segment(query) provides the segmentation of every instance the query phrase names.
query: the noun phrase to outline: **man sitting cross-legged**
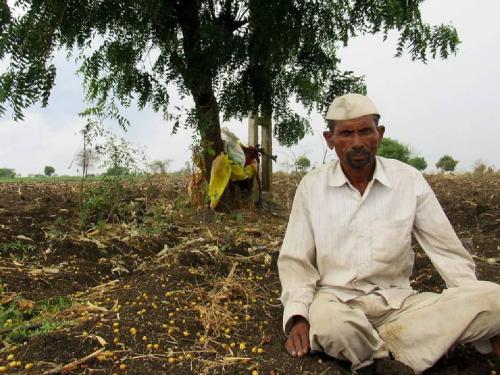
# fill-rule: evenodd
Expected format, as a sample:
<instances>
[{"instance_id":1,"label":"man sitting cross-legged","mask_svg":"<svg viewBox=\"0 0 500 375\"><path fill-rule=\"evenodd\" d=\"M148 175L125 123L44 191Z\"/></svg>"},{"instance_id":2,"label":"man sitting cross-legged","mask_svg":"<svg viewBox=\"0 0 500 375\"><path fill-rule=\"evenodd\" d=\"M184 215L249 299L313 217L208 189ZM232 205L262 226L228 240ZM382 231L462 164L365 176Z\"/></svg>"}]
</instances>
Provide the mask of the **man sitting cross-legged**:
<instances>
[{"instance_id":1,"label":"man sitting cross-legged","mask_svg":"<svg viewBox=\"0 0 500 375\"><path fill-rule=\"evenodd\" d=\"M419 171L399 161L376 156L385 128L378 124L380 114L372 101L366 96L349 94L333 100L327 115L328 130L323 133L329 147L335 150L339 159L316 169L304 177L298 187L278 262L284 308L283 324L287 338L285 348L293 356L302 357L311 349L351 363L354 371L372 363L374 359L392 356L419 373L430 367L457 344L472 343L481 351L492 351L500 357L500 286L491 282L476 280L474 262L457 237L431 189ZM448 286L442 293L416 293L410 285L414 256L411 246L412 232Z\"/></svg>"}]
</instances>

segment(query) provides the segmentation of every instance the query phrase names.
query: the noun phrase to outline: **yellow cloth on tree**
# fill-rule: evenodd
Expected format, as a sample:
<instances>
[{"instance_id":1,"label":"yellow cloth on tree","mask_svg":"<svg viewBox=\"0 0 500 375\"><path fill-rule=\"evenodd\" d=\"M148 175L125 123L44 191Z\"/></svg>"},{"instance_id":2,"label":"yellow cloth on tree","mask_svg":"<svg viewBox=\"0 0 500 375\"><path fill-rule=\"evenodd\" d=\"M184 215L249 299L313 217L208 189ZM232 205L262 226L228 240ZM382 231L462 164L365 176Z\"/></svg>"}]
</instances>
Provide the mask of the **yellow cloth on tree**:
<instances>
[{"instance_id":1,"label":"yellow cloth on tree","mask_svg":"<svg viewBox=\"0 0 500 375\"><path fill-rule=\"evenodd\" d=\"M233 164L233 161L229 159L228 154L222 152L216 157L212 163L211 176L208 191L210 199L210 206L213 210L217 206L224 191L229 181L239 181L252 178L256 172L255 166L251 165L243 167L237 164Z\"/></svg>"},{"instance_id":2,"label":"yellow cloth on tree","mask_svg":"<svg viewBox=\"0 0 500 375\"><path fill-rule=\"evenodd\" d=\"M240 167L242 166L236 164L232 164L231 167L231 173L230 180L233 181L239 181L248 179L253 177L256 171L255 167L252 165L248 165L244 167Z\"/></svg>"},{"instance_id":3,"label":"yellow cloth on tree","mask_svg":"<svg viewBox=\"0 0 500 375\"><path fill-rule=\"evenodd\" d=\"M229 181L231 174L231 163L226 153L222 152L216 157L212 163L210 183L209 182L208 193L211 201L210 206L213 210L216 207Z\"/></svg>"}]
</instances>

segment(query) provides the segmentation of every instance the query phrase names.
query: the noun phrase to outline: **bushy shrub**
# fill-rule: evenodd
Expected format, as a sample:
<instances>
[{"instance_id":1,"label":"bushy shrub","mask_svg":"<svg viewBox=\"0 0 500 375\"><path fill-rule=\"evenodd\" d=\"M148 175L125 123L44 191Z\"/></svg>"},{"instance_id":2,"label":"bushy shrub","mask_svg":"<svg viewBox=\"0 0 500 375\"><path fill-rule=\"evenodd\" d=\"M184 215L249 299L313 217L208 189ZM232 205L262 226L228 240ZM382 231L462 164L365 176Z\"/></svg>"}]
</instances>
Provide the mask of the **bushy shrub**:
<instances>
[{"instance_id":1,"label":"bushy shrub","mask_svg":"<svg viewBox=\"0 0 500 375\"><path fill-rule=\"evenodd\" d=\"M125 192L124 186L120 178L116 177L105 177L95 186L91 187L85 191L83 202L80 214L80 225L82 229L87 229L97 224L118 221L126 210L122 203Z\"/></svg>"}]
</instances>

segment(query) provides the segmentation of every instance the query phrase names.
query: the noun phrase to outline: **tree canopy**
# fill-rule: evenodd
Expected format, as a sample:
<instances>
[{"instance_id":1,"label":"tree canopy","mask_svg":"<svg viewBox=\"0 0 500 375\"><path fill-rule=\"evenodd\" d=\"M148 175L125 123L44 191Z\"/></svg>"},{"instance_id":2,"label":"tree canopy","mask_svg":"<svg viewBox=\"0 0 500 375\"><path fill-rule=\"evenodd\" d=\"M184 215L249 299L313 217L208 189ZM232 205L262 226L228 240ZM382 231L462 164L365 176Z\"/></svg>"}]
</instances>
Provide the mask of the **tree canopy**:
<instances>
[{"instance_id":1,"label":"tree canopy","mask_svg":"<svg viewBox=\"0 0 500 375\"><path fill-rule=\"evenodd\" d=\"M309 158L305 155L301 155L295 160L294 164L297 174L302 175L303 175L308 171L311 166L311 162Z\"/></svg>"},{"instance_id":2,"label":"tree canopy","mask_svg":"<svg viewBox=\"0 0 500 375\"><path fill-rule=\"evenodd\" d=\"M385 157L399 160L407 164L411 153L409 147L389 137L384 137L378 151L378 155Z\"/></svg>"},{"instance_id":3,"label":"tree canopy","mask_svg":"<svg viewBox=\"0 0 500 375\"><path fill-rule=\"evenodd\" d=\"M44 169L44 175L49 177L55 172L55 168L51 166L45 166Z\"/></svg>"},{"instance_id":4,"label":"tree canopy","mask_svg":"<svg viewBox=\"0 0 500 375\"><path fill-rule=\"evenodd\" d=\"M452 157L453 156L447 155L443 155L438 161L435 165L439 169L443 172L452 172L456 169L455 168L458 163L459 162Z\"/></svg>"},{"instance_id":5,"label":"tree canopy","mask_svg":"<svg viewBox=\"0 0 500 375\"><path fill-rule=\"evenodd\" d=\"M417 169L422 171L427 168L427 162L423 157L419 156L412 156L412 152L408 146L397 141L391 138L385 137L382 142L378 150L378 155L385 157L390 158L396 159L413 166Z\"/></svg>"},{"instance_id":6,"label":"tree canopy","mask_svg":"<svg viewBox=\"0 0 500 375\"><path fill-rule=\"evenodd\" d=\"M0 178L11 178L16 177L16 173L14 169L6 168L0 168Z\"/></svg>"},{"instance_id":7,"label":"tree canopy","mask_svg":"<svg viewBox=\"0 0 500 375\"><path fill-rule=\"evenodd\" d=\"M422 1L390 0L371 2L356 0L177 0L173 1L151 0L18 0L12 6L3 0L0 7L0 59L11 62L0 78L0 114L11 108L16 119L22 119L24 109L38 102L46 106L55 81L56 69L53 63L54 54L61 49L70 52L81 62L79 71L83 76L87 98L93 105L83 114L116 119L124 127L128 122L119 114L119 106L137 105L141 109L148 105L172 121L174 130L181 125L194 126L201 136L207 171L213 157L222 150L220 118L243 118L252 113L274 118L274 136L282 145L292 145L304 136L310 127L307 119L297 114L289 105L295 100L310 110L324 111L332 98L350 91L364 92L363 79L350 71L340 71L337 49L352 37L364 33L382 33L385 37L391 29L399 33L396 56L407 51L413 59L425 60L429 57L445 57L454 52L459 41L455 28L445 25L432 26L422 21L419 6ZM174 85L182 96L190 95L196 107L184 117L169 108L168 85Z\"/></svg>"},{"instance_id":8,"label":"tree canopy","mask_svg":"<svg viewBox=\"0 0 500 375\"><path fill-rule=\"evenodd\" d=\"M427 162L423 157L419 156L414 156L416 157L412 157L408 160L408 164L412 165L412 166L421 171L425 170L427 167L428 166Z\"/></svg>"}]
</instances>

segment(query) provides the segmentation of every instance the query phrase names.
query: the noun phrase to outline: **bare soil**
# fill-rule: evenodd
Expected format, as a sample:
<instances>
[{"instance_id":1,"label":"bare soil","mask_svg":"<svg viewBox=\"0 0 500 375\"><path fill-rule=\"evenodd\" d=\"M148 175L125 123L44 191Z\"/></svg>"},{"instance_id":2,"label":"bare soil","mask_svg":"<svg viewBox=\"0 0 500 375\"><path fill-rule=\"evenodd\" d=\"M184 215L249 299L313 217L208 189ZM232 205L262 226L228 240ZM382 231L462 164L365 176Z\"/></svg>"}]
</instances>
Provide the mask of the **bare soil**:
<instances>
[{"instance_id":1,"label":"bare soil","mask_svg":"<svg viewBox=\"0 0 500 375\"><path fill-rule=\"evenodd\" d=\"M7 308L23 299L37 303L58 297L68 297L72 305L52 315L62 324L58 328L17 342L5 339L0 344L0 366L9 366L11 353L22 365L8 369L9 373L37 374L70 372L78 374L249 374L254 370L261 374L350 374L349 365L323 356L312 356L299 360L290 358L283 349L284 338L281 328L280 286L276 263L297 181L294 177L277 173L273 193L267 196L262 209L247 208L227 213L191 209L187 195L187 181L184 177L156 176L150 181L128 181L120 204L123 209L119 220L84 231L79 229L78 184L74 182L0 183L0 282L3 286L0 301ZM479 279L500 282L500 174L477 176L428 176L429 180L458 235L476 260ZM500 371L500 361L490 355L481 355L469 347L460 347L437 363L427 374L490 374ZM416 243L416 260L412 283L419 291L440 291L445 285ZM399 372L386 366L384 370L374 368L373 373L395 374ZM9 327L0 327L0 335L7 335ZM23 369L28 362L34 365L30 370ZM25 328L30 332L28 313Z\"/></svg>"}]
</instances>

